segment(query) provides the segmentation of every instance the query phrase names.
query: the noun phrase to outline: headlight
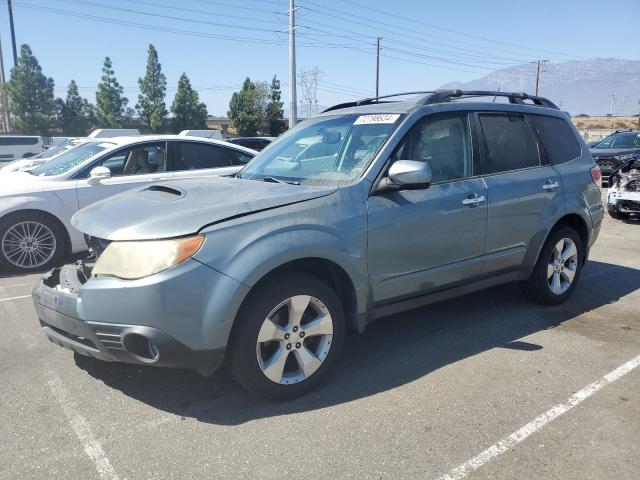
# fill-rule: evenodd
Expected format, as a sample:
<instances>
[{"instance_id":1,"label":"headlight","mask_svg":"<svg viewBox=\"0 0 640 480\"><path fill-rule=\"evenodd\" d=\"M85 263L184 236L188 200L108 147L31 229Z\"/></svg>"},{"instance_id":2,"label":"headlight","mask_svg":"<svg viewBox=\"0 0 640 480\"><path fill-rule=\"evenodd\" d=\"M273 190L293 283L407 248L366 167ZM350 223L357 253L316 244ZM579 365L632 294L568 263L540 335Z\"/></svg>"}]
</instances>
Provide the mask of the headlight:
<instances>
[{"instance_id":1,"label":"headlight","mask_svg":"<svg viewBox=\"0 0 640 480\"><path fill-rule=\"evenodd\" d=\"M176 239L151 241L118 241L110 243L99 257L93 269L91 274L113 276L124 279L139 279L163 271L179 264L191 257L197 252L204 242L205 237L201 235Z\"/></svg>"},{"instance_id":2,"label":"headlight","mask_svg":"<svg viewBox=\"0 0 640 480\"><path fill-rule=\"evenodd\" d=\"M635 158L640 158L640 152L633 152L633 153L618 155L614 155L614 159L615 158L620 161L626 161Z\"/></svg>"}]
</instances>

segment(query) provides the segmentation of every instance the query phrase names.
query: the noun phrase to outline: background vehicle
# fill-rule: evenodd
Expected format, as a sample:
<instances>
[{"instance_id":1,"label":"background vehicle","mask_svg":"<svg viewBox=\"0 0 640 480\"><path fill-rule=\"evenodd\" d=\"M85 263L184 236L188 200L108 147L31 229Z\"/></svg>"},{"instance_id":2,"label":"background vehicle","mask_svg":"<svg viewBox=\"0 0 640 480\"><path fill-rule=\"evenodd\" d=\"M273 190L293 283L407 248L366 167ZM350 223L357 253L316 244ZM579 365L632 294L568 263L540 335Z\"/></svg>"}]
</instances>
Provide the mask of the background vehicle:
<instances>
[{"instance_id":1,"label":"background vehicle","mask_svg":"<svg viewBox=\"0 0 640 480\"><path fill-rule=\"evenodd\" d=\"M626 131L622 132L617 132L605 138L597 145L590 150L596 163L600 166L604 180L608 180L610 174L628 160L635 158L640 158L640 131Z\"/></svg>"},{"instance_id":2,"label":"background vehicle","mask_svg":"<svg viewBox=\"0 0 640 480\"><path fill-rule=\"evenodd\" d=\"M276 137L238 137L236 138L231 138L227 139L228 142L243 146L249 148L259 151L263 150L267 146L274 141Z\"/></svg>"},{"instance_id":3,"label":"background vehicle","mask_svg":"<svg viewBox=\"0 0 640 480\"><path fill-rule=\"evenodd\" d=\"M223 140L222 134L219 130L211 129L205 130L183 130L177 135L182 136L189 136L215 139L219 140Z\"/></svg>"},{"instance_id":4,"label":"background vehicle","mask_svg":"<svg viewBox=\"0 0 640 480\"><path fill-rule=\"evenodd\" d=\"M235 177L160 184L91 205L74 215L72 225L88 235L97 262L55 269L34 291L34 302L45 333L55 343L104 360L199 369L208 375L225 359L236 379L251 391L270 399L287 399L314 389L337 362L346 329L362 331L372 319L504 283L518 281L536 302L558 305L572 295L603 218L599 169L569 118L546 99L502 92L426 92L414 101L392 102L390 96L339 105L285 133ZM510 104L463 101L480 96L508 98Z\"/></svg>"},{"instance_id":5,"label":"background vehicle","mask_svg":"<svg viewBox=\"0 0 640 480\"><path fill-rule=\"evenodd\" d=\"M640 214L640 154L638 156L624 162L620 167L615 170L609 178L609 182L607 196L607 209L611 217L618 219L623 219L627 218L632 214Z\"/></svg>"},{"instance_id":6,"label":"background vehicle","mask_svg":"<svg viewBox=\"0 0 640 480\"><path fill-rule=\"evenodd\" d=\"M140 135L139 129L96 129L87 136L90 138L109 138L127 136L136 136Z\"/></svg>"},{"instance_id":7,"label":"background vehicle","mask_svg":"<svg viewBox=\"0 0 640 480\"><path fill-rule=\"evenodd\" d=\"M48 267L60 261L65 253L78 252L87 249L83 235L69 225L71 216L79 209L96 201L152 181L235 173L257 153L245 148L213 140L158 135L140 137L123 137L89 140L26 172L12 172L0 176L0 268L23 272L27 272Z\"/></svg>"},{"instance_id":8,"label":"background vehicle","mask_svg":"<svg viewBox=\"0 0 640 480\"><path fill-rule=\"evenodd\" d=\"M42 137L38 136L10 135L0 135L0 163L12 161L16 159L27 158L32 157L40 153L44 150L43 141Z\"/></svg>"}]
</instances>

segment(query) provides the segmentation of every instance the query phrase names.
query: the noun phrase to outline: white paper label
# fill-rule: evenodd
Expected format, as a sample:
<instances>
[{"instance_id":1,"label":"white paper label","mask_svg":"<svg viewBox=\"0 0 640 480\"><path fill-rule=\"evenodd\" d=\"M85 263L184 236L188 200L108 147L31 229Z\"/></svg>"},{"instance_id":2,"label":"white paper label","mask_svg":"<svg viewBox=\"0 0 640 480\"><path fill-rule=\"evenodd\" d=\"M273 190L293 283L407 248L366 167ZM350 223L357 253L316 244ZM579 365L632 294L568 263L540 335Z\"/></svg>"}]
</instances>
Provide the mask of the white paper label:
<instances>
[{"instance_id":1,"label":"white paper label","mask_svg":"<svg viewBox=\"0 0 640 480\"><path fill-rule=\"evenodd\" d=\"M354 125L375 124L391 124L395 123L400 116L400 114L374 114L370 115L362 115L358 117L354 123Z\"/></svg>"}]
</instances>

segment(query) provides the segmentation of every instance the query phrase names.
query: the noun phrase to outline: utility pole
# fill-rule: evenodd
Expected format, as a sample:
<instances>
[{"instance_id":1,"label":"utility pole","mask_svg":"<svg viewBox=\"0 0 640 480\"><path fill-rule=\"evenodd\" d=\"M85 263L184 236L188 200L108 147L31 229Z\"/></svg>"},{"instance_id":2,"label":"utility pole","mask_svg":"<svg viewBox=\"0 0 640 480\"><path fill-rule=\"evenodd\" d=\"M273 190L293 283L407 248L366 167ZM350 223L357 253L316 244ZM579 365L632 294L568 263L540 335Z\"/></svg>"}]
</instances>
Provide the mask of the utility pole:
<instances>
[{"instance_id":1,"label":"utility pole","mask_svg":"<svg viewBox=\"0 0 640 480\"><path fill-rule=\"evenodd\" d=\"M14 23L12 9L12 0L7 0L10 25L11 38L12 42L13 53L14 67L17 67L17 52L15 36Z\"/></svg>"},{"instance_id":2,"label":"utility pole","mask_svg":"<svg viewBox=\"0 0 640 480\"><path fill-rule=\"evenodd\" d=\"M376 85L375 96L378 97L379 95L379 82L380 60L380 43L381 37L377 37L377 44L376 65Z\"/></svg>"},{"instance_id":3,"label":"utility pole","mask_svg":"<svg viewBox=\"0 0 640 480\"><path fill-rule=\"evenodd\" d=\"M4 132L8 134L10 130L9 123L8 100L6 97L5 90L5 84L4 67L2 50L1 39L0 40L0 128Z\"/></svg>"},{"instance_id":4,"label":"utility pole","mask_svg":"<svg viewBox=\"0 0 640 480\"><path fill-rule=\"evenodd\" d=\"M289 128L293 128L297 122L297 105L296 76L295 31L295 0L290 0L289 5L290 6L289 11Z\"/></svg>"},{"instance_id":5,"label":"utility pole","mask_svg":"<svg viewBox=\"0 0 640 480\"><path fill-rule=\"evenodd\" d=\"M535 62L529 62L532 63L536 63L536 76L535 91L535 95L538 96L539 92L539 84L541 72L541 66L545 64L549 60L538 60Z\"/></svg>"}]
</instances>

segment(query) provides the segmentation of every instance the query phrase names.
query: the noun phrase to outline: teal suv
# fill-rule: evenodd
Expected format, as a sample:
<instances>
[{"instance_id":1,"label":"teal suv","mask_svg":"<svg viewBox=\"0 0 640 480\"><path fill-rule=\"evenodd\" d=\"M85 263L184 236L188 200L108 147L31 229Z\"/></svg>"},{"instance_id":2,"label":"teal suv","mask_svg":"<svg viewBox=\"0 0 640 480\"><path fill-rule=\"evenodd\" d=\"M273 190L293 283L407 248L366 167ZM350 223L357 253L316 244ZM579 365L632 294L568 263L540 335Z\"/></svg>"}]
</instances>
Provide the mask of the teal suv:
<instances>
[{"instance_id":1,"label":"teal suv","mask_svg":"<svg viewBox=\"0 0 640 480\"><path fill-rule=\"evenodd\" d=\"M225 362L237 380L249 390L270 400L296 397L316 387L339 361L346 330L361 332L376 318L508 282L520 282L531 299L552 306L567 300L579 283L581 270L597 237L603 218L600 170L569 118L546 98L502 92L437 91L380 97L337 105L297 126L269 145L238 174L226 177L159 182L88 206L73 216L72 225L85 234L94 258L53 270L35 287L33 299L44 334L56 344L102 360L196 369L207 376Z\"/></svg>"}]
</instances>

